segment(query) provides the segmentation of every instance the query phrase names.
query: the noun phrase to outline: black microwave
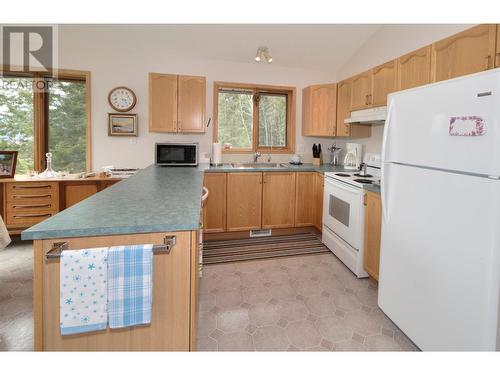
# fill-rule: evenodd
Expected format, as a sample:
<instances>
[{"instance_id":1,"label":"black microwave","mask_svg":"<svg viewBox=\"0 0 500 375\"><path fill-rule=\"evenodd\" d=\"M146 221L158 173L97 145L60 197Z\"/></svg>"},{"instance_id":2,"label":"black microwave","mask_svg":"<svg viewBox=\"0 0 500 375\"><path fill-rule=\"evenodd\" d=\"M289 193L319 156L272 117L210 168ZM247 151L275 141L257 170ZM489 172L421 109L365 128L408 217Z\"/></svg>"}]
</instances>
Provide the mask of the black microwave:
<instances>
[{"instance_id":1,"label":"black microwave","mask_svg":"<svg viewBox=\"0 0 500 375\"><path fill-rule=\"evenodd\" d=\"M155 164L161 166L198 166L198 143L155 143Z\"/></svg>"}]
</instances>

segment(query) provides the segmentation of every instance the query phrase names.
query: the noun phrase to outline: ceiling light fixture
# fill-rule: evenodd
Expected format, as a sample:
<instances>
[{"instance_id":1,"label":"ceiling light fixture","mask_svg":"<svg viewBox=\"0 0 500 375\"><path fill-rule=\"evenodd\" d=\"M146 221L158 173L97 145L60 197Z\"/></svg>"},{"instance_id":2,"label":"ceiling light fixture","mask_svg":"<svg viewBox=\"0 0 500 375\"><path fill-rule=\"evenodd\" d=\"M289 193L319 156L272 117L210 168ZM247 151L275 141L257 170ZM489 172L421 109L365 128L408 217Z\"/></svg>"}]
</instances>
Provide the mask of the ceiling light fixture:
<instances>
[{"instance_id":1,"label":"ceiling light fixture","mask_svg":"<svg viewBox=\"0 0 500 375\"><path fill-rule=\"evenodd\" d=\"M267 47L259 47L256 54L255 61L260 63L264 58L268 63L272 63L273 59L270 55Z\"/></svg>"}]
</instances>

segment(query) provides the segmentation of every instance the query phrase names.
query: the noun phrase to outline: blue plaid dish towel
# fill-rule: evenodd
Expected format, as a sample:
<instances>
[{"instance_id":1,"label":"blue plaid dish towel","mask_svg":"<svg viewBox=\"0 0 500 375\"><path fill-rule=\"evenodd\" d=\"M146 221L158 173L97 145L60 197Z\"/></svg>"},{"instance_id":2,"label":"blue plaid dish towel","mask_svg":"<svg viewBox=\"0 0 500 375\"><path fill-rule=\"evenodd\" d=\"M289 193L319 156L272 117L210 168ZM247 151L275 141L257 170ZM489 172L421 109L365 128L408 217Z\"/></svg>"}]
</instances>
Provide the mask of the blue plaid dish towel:
<instances>
[{"instance_id":1,"label":"blue plaid dish towel","mask_svg":"<svg viewBox=\"0 0 500 375\"><path fill-rule=\"evenodd\" d=\"M108 320L107 307L107 263L108 247L88 249L63 251L60 260L60 326L61 336L106 329Z\"/></svg>"},{"instance_id":2,"label":"blue plaid dish towel","mask_svg":"<svg viewBox=\"0 0 500 375\"><path fill-rule=\"evenodd\" d=\"M151 321L152 297L152 283L153 261L152 244L146 245L135 245L110 247L108 255L108 315L110 328L119 328L137 325L149 324Z\"/></svg>"}]
</instances>

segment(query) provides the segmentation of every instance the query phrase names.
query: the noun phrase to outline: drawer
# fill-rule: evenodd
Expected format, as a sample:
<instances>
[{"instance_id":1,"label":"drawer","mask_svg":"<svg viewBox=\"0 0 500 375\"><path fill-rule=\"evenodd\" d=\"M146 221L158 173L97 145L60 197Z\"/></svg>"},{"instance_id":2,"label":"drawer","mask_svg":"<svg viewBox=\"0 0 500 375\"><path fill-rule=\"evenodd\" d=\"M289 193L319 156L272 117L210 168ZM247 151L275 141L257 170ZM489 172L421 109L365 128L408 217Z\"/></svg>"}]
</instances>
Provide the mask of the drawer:
<instances>
[{"instance_id":1,"label":"drawer","mask_svg":"<svg viewBox=\"0 0 500 375\"><path fill-rule=\"evenodd\" d=\"M50 199L54 198L58 198L58 182L17 182L15 183L10 183L6 184L6 198L7 202L26 198L31 199L30 197L34 196L37 198L42 198L50 195Z\"/></svg>"},{"instance_id":2,"label":"drawer","mask_svg":"<svg viewBox=\"0 0 500 375\"><path fill-rule=\"evenodd\" d=\"M53 211L58 209L58 204L50 201L46 202L36 202L31 201L27 202L10 202L6 204L6 208L7 212L20 213L25 212L40 211L38 210L45 211Z\"/></svg>"},{"instance_id":3,"label":"drawer","mask_svg":"<svg viewBox=\"0 0 500 375\"><path fill-rule=\"evenodd\" d=\"M23 212L13 211L7 211L6 216L6 225L9 226L28 227L40 222L53 216L57 213L57 210L37 209L39 210L34 209L27 211Z\"/></svg>"}]
</instances>

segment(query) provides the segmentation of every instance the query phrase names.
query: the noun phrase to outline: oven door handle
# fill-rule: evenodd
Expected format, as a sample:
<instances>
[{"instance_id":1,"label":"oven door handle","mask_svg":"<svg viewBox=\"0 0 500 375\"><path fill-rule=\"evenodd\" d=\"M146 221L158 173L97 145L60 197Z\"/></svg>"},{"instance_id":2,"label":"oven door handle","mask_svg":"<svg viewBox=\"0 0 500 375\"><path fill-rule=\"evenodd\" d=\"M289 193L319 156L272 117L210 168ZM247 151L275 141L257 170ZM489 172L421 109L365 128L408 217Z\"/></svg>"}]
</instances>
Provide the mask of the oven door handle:
<instances>
[{"instance_id":1,"label":"oven door handle","mask_svg":"<svg viewBox=\"0 0 500 375\"><path fill-rule=\"evenodd\" d=\"M360 188L353 187L348 184L341 182L333 181L330 179L326 179L325 183L331 187L336 188L343 189L341 190L347 191L351 193L358 193L360 190Z\"/></svg>"}]
</instances>

